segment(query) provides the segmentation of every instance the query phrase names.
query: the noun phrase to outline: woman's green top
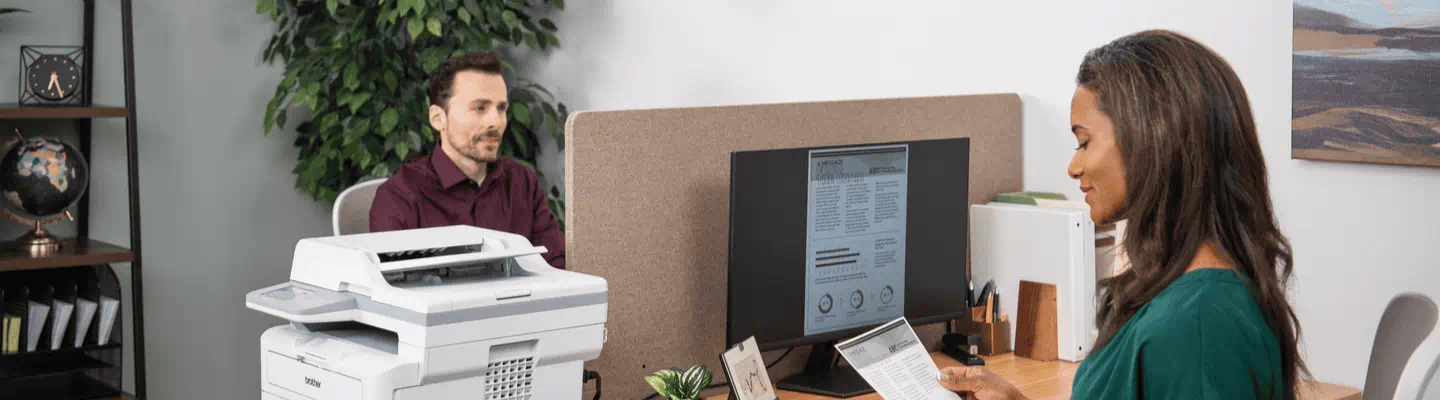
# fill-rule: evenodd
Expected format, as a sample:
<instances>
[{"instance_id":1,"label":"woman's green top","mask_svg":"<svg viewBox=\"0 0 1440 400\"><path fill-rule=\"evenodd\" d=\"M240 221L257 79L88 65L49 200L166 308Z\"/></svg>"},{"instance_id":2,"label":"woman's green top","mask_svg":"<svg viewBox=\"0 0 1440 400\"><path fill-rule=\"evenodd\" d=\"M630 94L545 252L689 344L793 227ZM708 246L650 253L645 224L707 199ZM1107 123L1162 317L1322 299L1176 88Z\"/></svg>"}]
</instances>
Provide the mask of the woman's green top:
<instances>
[{"instance_id":1,"label":"woman's green top","mask_svg":"<svg viewBox=\"0 0 1440 400\"><path fill-rule=\"evenodd\" d=\"M1282 376L1282 359L1277 339L1268 327L1258 305L1250 295L1250 280L1227 269L1198 269L1184 274L1136 312L1103 348L1088 355L1079 367L1073 383L1072 399L1289 399Z\"/></svg>"}]
</instances>

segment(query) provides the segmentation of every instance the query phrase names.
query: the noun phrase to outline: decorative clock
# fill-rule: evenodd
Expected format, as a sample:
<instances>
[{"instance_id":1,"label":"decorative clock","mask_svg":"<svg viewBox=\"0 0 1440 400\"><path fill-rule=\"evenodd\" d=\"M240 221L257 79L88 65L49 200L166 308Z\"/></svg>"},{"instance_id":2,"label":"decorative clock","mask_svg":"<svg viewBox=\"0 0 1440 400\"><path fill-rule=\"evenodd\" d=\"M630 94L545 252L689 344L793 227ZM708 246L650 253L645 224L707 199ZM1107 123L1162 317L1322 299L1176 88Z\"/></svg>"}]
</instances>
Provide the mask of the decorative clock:
<instances>
[{"instance_id":1,"label":"decorative clock","mask_svg":"<svg viewBox=\"0 0 1440 400\"><path fill-rule=\"evenodd\" d=\"M24 105L84 105L87 97L83 94L87 89L87 80L85 74L84 48L80 46L21 46L21 71L19 104Z\"/></svg>"}]
</instances>

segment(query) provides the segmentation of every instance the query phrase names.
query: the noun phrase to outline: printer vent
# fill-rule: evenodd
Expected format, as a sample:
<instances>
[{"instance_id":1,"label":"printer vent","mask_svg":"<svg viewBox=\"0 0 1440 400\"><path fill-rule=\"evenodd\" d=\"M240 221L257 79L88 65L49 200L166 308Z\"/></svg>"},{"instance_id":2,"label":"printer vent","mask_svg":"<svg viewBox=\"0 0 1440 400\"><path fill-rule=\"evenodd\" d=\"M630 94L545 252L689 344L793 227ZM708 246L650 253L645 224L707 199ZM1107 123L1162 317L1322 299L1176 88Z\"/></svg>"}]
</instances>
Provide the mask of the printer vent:
<instances>
[{"instance_id":1,"label":"printer vent","mask_svg":"<svg viewBox=\"0 0 1440 400\"><path fill-rule=\"evenodd\" d=\"M509 360L492 362L488 366L485 378L485 394L482 398L486 400L527 400L531 398L534 367L535 362L533 356Z\"/></svg>"}]
</instances>

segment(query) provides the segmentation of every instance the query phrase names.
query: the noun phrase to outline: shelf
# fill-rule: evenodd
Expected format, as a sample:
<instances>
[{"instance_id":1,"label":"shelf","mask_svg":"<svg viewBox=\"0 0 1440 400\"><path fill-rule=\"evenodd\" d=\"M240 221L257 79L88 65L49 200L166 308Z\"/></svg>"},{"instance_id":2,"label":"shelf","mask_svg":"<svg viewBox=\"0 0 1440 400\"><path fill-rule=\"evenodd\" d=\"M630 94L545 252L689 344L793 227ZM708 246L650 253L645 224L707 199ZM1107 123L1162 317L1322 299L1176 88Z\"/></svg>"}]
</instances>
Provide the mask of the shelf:
<instances>
[{"instance_id":1,"label":"shelf","mask_svg":"<svg viewBox=\"0 0 1440 400\"><path fill-rule=\"evenodd\" d=\"M107 368L113 367L113 365L95 359L83 353L60 353L49 357L14 360L0 359L0 386L9 386L20 380L30 380L26 378Z\"/></svg>"},{"instance_id":2,"label":"shelf","mask_svg":"<svg viewBox=\"0 0 1440 400\"><path fill-rule=\"evenodd\" d=\"M7 271L55 268L129 262L134 260L134 254L130 250L111 244L95 240L88 240L84 242L78 242L73 239L65 239L62 244L60 251L53 255L39 258L32 258L27 254L16 250L15 246L13 241L5 241L0 248L0 272Z\"/></svg>"},{"instance_id":3,"label":"shelf","mask_svg":"<svg viewBox=\"0 0 1440 400\"><path fill-rule=\"evenodd\" d=\"M93 351L117 349L121 348L122 344L116 341L112 341L104 345L95 345L83 346L78 348L72 347L63 347L57 350L38 350L34 352L0 353L0 367L10 360L15 360L33 358L50 358L62 355L71 354L81 354Z\"/></svg>"},{"instance_id":4,"label":"shelf","mask_svg":"<svg viewBox=\"0 0 1440 400\"><path fill-rule=\"evenodd\" d=\"M2 103L0 107L0 119L82 119L105 118L124 118L129 116L129 109L122 107L97 105L87 106L49 106L31 105L21 106L17 103Z\"/></svg>"},{"instance_id":5,"label":"shelf","mask_svg":"<svg viewBox=\"0 0 1440 400\"><path fill-rule=\"evenodd\" d=\"M43 399L85 399L112 398L123 394L119 389L79 373L73 373L4 382L5 389L0 391L0 400Z\"/></svg>"}]
</instances>

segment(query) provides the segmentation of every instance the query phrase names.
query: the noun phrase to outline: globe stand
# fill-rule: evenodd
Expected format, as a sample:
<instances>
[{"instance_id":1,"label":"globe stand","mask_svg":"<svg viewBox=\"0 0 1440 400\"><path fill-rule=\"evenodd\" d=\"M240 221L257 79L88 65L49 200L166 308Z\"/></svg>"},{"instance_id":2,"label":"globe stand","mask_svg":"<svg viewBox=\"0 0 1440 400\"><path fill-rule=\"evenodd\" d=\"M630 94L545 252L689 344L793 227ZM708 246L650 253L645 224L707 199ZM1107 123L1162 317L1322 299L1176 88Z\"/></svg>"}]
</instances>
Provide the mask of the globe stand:
<instances>
[{"instance_id":1,"label":"globe stand","mask_svg":"<svg viewBox=\"0 0 1440 400\"><path fill-rule=\"evenodd\" d=\"M35 228L15 240L15 245L17 250L24 251L32 257L44 257L52 255L58 252L61 247L61 243L60 239L43 229L40 222L35 222Z\"/></svg>"},{"instance_id":2,"label":"globe stand","mask_svg":"<svg viewBox=\"0 0 1440 400\"><path fill-rule=\"evenodd\" d=\"M60 238L43 229L44 224L58 221L60 217L45 219L30 219L22 217L7 209L12 219L27 225L33 225L34 229L27 232L14 241L14 249L29 255L32 259L50 256L56 254L62 248L62 242ZM73 215L67 210L62 213L63 218L73 221Z\"/></svg>"}]
</instances>

